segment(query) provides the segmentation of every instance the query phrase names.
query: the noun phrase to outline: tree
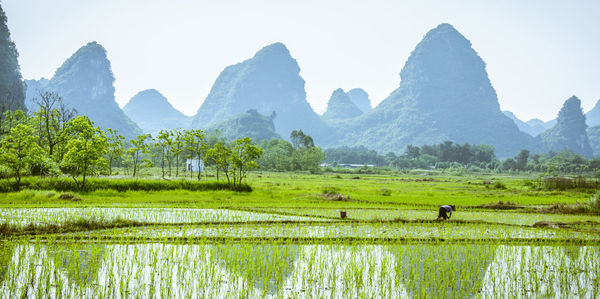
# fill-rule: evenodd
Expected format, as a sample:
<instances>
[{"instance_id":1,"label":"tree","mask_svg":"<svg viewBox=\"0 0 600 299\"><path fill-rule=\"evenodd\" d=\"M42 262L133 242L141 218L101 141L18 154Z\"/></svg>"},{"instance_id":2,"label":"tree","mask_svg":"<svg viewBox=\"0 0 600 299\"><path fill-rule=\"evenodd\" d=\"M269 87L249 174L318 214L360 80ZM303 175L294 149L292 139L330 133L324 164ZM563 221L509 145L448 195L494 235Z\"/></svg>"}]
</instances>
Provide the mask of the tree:
<instances>
[{"instance_id":1,"label":"tree","mask_svg":"<svg viewBox=\"0 0 600 299\"><path fill-rule=\"evenodd\" d=\"M530 150L524 149L515 157L516 163L516 168L519 170L524 170L526 169L529 156L530 152L528 151Z\"/></svg>"},{"instance_id":2,"label":"tree","mask_svg":"<svg viewBox=\"0 0 600 299\"><path fill-rule=\"evenodd\" d=\"M151 138L151 134L143 134L138 136L134 139L130 140L132 147L126 151L130 155L133 166L133 177L137 176L138 169L146 166L150 166L152 164L150 160L145 156L149 152L150 146L149 141Z\"/></svg>"},{"instance_id":3,"label":"tree","mask_svg":"<svg viewBox=\"0 0 600 299\"><path fill-rule=\"evenodd\" d=\"M307 148L301 148L295 151L293 155L293 164L295 165L295 169L307 170L313 173L318 171L321 163L325 160L325 154L320 147L311 147Z\"/></svg>"},{"instance_id":4,"label":"tree","mask_svg":"<svg viewBox=\"0 0 600 299\"><path fill-rule=\"evenodd\" d=\"M219 171L222 171L225 175L227 179L229 184L231 184L229 174L232 152L232 150L227 147L222 141L218 141L213 147L208 150L206 155L208 159L212 160L216 167L217 175L217 180L219 180Z\"/></svg>"},{"instance_id":5,"label":"tree","mask_svg":"<svg viewBox=\"0 0 600 299\"><path fill-rule=\"evenodd\" d=\"M0 137L6 134L14 127L19 124L24 124L28 122L29 118L23 111L19 110L8 110L3 113L3 115L0 115Z\"/></svg>"},{"instance_id":6,"label":"tree","mask_svg":"<svg viewBox=\"0 0 600 299\"><path fill-rule=\"evenodd\" d=\"M407 145L405 152L405 155L410 159L415 159L420 157L421 153L420 147L412 145Z\"/></svg>"},{"instance_id":7,"label":"tree","mask_svg":"<svg viewBox=\"0 0 600 299\"><path fill-rule=\"evenodd\" d=\"M48 149L48 156L55 158L59 162L62 158L64 151L58 154L58 158L54 156L55 152L55 148L65 144L67 140L61 138L67 122L76 116L76 111L67 107L63 102L62 98L57 93L45 91L47 92L40 92L39 99L34 100L40 108L36 111L35 116L40 134L40 145L45 145Z\"/></svg>"},{"instance_id":8,"label":"tree","mask_svg":"<svg viewBox=\"0 0 600 299\"><path fill-rule=\"evenodd\" d=\"M259 164L262 169L267 169L281 171L285 171L292 170L292 158L294 149L291 143L287 141L280 139L273 139L269 141L263 140L261 145L263 150L263 153L258 161Z\"/></svg>"},{"instance_id":9,"label":"tree","mask_svg":"<svg viewBox=\"0 0 600 299\"><path fill-rule=\"evenodd\" d=\"M119 134L117 129L108 128L106 129L107 135L108 148L107 152L109 175L112 175L112 166L118 161L122 159L124 148L123 150L124 145L123 141L125 140L125 137Z\"/></svg>"},{"instance_id":10,"label":"tree","mask_svg":"<svg viewBox=\"0 0 600 299\"><path fill-rule=\"evenodd\" d=\"M0 156L0 164L4 165L9 168L15 179L17 188L19 187L22 176L25 175L32 165L41 161L43 157L43 151L36 141L34 129L29 126L23 124L19 124L10 130L8 135L0 142L0 149L2 154Z\"/></svg>"},{"instance_id":11,"label":"tree","mask_svg":"<svg viewBox=\"0 0 600 299\"><path fill-rule=\"evenodd\" d=\"M231 165L233 176L233 186L241 185L242 181L246 178L248 171L259 167L257 161L260 157L262 153L262 149L257 147L252 144L252 140L248 137L241 139L237 139L233 141L233 144L231 160Z\"/></svg>"},{"instance_id":12,"label":"tree","mask_svg":"<svg viewBox=\"0 0 600 299\"><path fill-rule=\"evenodd\" d=\"M94 127L92 122L87 116L79 116L69 121L66 126L65 135L69 137L66 147L67 150L61 165L71 176L80 189L85 189L86 177L93 174L97 171L107 167L107 163L103 156L108 152L108 142L105 133L98 127ZM80 175L82 179L78 181Z\"/></svg>"},{"instance_id":13,"label":"tree","mask_svg":"<svg viewBox=\"0 0 600 299\"><path fill-rule=\"evenodd\" d=\"M290 138L295 149L301 146L308 147L314 147L314 142L311 136L304 134L302 130L293 130L290 135Z\"/></svg>"},{"instance_id":14,"label":"tree","mask_svg":"<svg viewBox=\"0 0 600 299\"><path fill-rule=\"evenodd\" d=\"M184 138L183 133L179 130L175 130L173 136L174 134L173 142L171 147L172 157L174 157L175 161L176 177L178 177L180 162L180 158L185 149Z\"/></svg>"},{"instance_id":15,"label":"tree","mask_svg":"<svg viewBox=\"0 0 600 299\"><path fill-rule=\"evenodd\" d=\"M160 143L163 154L164 159L166 159L168 167L169 176L172 176L172 165L173 155L172 147L174 142L173 137L173 132L169 130L160 130L158 137L158 142ZM165 174L164 165L163 165L163 178Z\"/></svg>"},{"instance_id":16,"label":"tree","mask_svg":"<svg viewBox=\"0 0 600 299\"><path fill-rule=\"evenodd\" d=\"M186 149L189 154L190 160L197 159L199 164L204 157L207 149L205 141L205 134L202 130L198 129L193 129L184 131L184 138L186 146ZM201 174L200 170L198 172L197 179L200 180ZM190 171L190 176L194 172Z\"/></svg>"},{"instance_id":17,"label":"tree","mask_svg":"<svg viewBox=\"0 0 600 299\"><path fill-rule=\"evenodd\" d=\"M511 158L509 158L502 162L502 169L505 170L514 170L517 168L517 164L515 160Z\"/></svg>"}]
</instances>

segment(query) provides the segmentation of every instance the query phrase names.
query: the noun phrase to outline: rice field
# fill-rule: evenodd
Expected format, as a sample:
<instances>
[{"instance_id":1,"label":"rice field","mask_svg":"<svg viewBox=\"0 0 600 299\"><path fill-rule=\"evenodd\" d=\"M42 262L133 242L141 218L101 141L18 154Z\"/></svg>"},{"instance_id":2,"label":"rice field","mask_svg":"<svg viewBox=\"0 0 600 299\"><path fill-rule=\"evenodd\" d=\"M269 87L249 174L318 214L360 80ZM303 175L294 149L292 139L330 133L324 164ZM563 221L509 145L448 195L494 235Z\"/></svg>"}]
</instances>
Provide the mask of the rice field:
<instances>
[{"instance_id":1,"label":"rice field","mask_svg":"<svg viewBox=\"0 0 600 299\"><path fill-rule=\"evenodd\" d=\"M598 246L523 246L490 244L432 245L357 245L335 244L326 245L268 244L166 244L160 243L138 244L60 243L52 244L34 242L2 245L0 294L6 298L23 297L110 298L259 298L331 297L338 298L433 298L458 297L496 298L508 293L512 298L548 297L572 297L597 298L600 279L600 254Z\"/></svg>"},{"instance_id":2,"label":"rice field","mask_svg":"<svg viewBox=\"0 0 600 299\"><path fill-rule=\"evenodd\" d=\"M143 192L137 191L120 192L104 190L76 194L79 200L64 200L53 190L24 191L0 194L0 223L3 231L0 243L0 296L6 298L370 298L600 298L600 216L593 214L540 213L537 208L558 203L586 203L591 192L582 190L555 192L529 189L524 177L455 177L375 176L344 176L277 173L253 173L250 181L254 191L248 194L219 190L195 192L179 190ZM459 206L449 221L436 221L438 204L454 204ZM518 208L508 210L485 209L479 205L501 201L513 202ZM101 228L85 225L87 221L107 222L127 220L128 226ZM66 231L27 230L32 226L68 226L74 223L82 224ZM508 188L501 190L491 190L480 183L500 179ZM344 195L344 200L333 200L325 193L333 190ZM340 218L340 211L346 212L346 218Z\"/></svg>"}]
</instances>

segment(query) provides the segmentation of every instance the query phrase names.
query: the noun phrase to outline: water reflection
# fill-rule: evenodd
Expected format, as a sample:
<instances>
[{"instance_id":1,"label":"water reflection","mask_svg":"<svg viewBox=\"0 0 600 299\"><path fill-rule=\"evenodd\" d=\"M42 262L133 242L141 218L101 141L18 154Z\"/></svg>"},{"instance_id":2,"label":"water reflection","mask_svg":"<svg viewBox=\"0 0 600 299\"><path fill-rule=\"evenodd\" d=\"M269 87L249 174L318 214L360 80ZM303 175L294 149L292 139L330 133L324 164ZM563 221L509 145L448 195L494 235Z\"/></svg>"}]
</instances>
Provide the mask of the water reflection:
<instances>
[{"instance_id":1,"label":"water reflection","mask_svg":"<svg viewBox=\"0 0 600 299\"><path fill-rule=\"evenodd\" d=\"M4 282L7 272L12 260L14 252L15 246L14 242L10 241L0 241L0 283Z\"/></svg>"},{"instance_id":2,"label":"water reflection","mask_svg":"<svg viewBox=\"0 0 600 299\"><path fill-rule=\"evenodd\" d=\"M524 297L563 297L572 295L595 298L599 296L597 286L600 279L599 247L557 246L544 247L466 244L458 245L303 245L247 244L197 245L177 244L57 244L31 243L17 244L5 241L0 244L0 297L33 297L96 298L100 297L139 298L157 297L166 298L293 298L301 297L373 298Z\"/></svg>"},{"instance_id":3,"label":"water reflection","mask_svg":"<svg viewBox=\"0 0 600 299\"><path fill-rule=\"evenodd\" d=\"M84 286L88 284L96 283L98 278L98 273L102 264L105 247L103 244L87 243L77 243L73 244L53 244L47 247L48 256L52 259L54 265L60 272L65 274L69 282Z\"/></svg>"},{"instance_id":4,"label":"water reflection","mask_svg":"<svg viewBox=\"0 0 600 299\"><path fill-rule=\"evenodd\" d=\"M220 265L222 265L230 272L241 277L260 290L262 295L275 295L282 291L283 283L287 280L294 268L294 263L300 251L299 245L274 245L268 244L254 245L250 246L241 244L231 244L229 245L223 245L211 246L211 253L220 260Z\"/></svg>"},{"instance_id":5,"label":"water reflection","mask_svg":"<svg viewBox=\"0 0 600 299\"><path fill-rule=\"evenodd\" d=\"M388 250L396 257L395 271L405 285L410 296L418 298L450 298L454 297L469 298L480 292L485 274L494 257L497 246L487 245L423 245L389 246Z\"/></svg>"},{"instance_id":6,"label":"water reflection","mask_svg":"<svg viewBox=\"0 0 600 299\"><path fill-rule=\"evenodd\" d=\"M486 297L496 297L500 294L511 294L512 297L521 298L537 297L550 298L578 297L583 298L600 298L600 293L598 286L600 282L600 257L598 253L598 247L575 247L563 248L559 246L499 246L496 252L496 257L493 261L486 275L482 293Z\"/></svg>"}]
</instances>

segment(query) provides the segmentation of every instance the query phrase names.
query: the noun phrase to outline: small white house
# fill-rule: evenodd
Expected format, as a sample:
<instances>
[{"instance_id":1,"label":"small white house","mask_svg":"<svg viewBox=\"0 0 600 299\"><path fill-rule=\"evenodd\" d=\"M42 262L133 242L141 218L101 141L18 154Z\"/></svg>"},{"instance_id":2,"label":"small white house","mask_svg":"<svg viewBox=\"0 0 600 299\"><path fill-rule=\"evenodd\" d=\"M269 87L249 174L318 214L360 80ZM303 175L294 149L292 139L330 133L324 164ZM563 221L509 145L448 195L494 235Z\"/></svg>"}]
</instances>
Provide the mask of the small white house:
<instances>
[{"instance_id":1,"label":"small white house","mask_svg":"<svg viewBox=\"0 0 600 299\"><path fill-rule=\"evenodd\" d=\"M186 162L186 169L187 171L196 172L204 172L204 163L202 159L198 160L199 159L187 159Z\"/></svg>"}]
</instances>

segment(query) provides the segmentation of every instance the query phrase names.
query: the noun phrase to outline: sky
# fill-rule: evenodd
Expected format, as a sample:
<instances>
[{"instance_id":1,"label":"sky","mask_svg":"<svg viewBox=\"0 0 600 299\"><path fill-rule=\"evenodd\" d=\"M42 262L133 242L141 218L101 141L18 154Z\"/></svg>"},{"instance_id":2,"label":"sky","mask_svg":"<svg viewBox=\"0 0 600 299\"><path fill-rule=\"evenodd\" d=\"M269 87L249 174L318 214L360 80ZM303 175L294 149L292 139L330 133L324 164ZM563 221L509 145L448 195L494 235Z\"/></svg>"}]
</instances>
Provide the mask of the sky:
<instances>
[{"instance_id":1,"label":"sky","mask_svg":"<svg viewBox=\"0 0 600 299\"><path fill-rule=\"evenodd\" d=\"M510 0L397 1L369 0L221 0L207 1L173 0L0 0L7 15L12 38L17 46L22 75L26 79L51 78L58 67L79 48L91 41L96 41L106 47L115 77L116 101L122 106L139 91L152 88L159 90L179 110L188 115L194 115L208 94L216 78L225 67L252 57L260 48L275 42L284 42L301 68L300 74L306 82L307 99L316 112L323 113L332 92L339 87L347 90L359 87L368 92L374 106L386 98L400 84L399 74L411 52L426 33L441 23L450 23L472 42L473 47L487 64L487 71L498 96L501 109L513 111L522 121L537 117L546 121L555 118L564 101L572 95L579 96L585 112L591 109L600 97L600 1Z\"/></svg>"}]
</instances>

